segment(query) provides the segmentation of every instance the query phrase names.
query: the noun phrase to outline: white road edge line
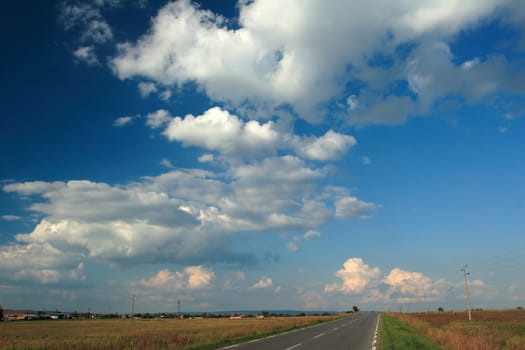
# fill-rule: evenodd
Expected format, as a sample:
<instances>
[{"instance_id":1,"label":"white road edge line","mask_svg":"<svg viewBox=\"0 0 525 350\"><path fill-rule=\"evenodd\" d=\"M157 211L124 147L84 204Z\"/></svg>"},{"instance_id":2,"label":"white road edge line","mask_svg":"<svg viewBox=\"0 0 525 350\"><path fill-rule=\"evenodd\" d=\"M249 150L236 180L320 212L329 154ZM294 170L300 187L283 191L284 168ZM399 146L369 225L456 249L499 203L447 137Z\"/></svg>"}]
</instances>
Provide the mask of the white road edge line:
<instances>
[{"instance_id":1,"label":"white road edge line","mask_svg":"<svg viewBox=\"0 0 525 350\"><path fill-rule=\"evenodd\" d=\"M380 315L379 313L378 318L375 331L374 334L373 343L372 341L372 346L371 350L376 350L377 345L378 331L379 323L380 319Z\"/></svg>"},{"instance_id":2,"label":"white road edge line","mask_svg":"<svg viewBox=\"0 0 525 350\"><path fill-rule=\"evenodd\" d=\"M325 335L325 333L321 333L315 336L314 337L313 339L316 339L324 335Z\"/></svg>"},{"instance_id":3,"label":"white road edge line","mask_svg":"<svg viewBox=\"0 0 525 350\"><path fill-rule=\"evenodd\" d=\"M299 344L296 344L292 346L285 349L286 350L290 350L295 348L301 346L301 343L297 343Z\"/></svg>"}]
</instances>

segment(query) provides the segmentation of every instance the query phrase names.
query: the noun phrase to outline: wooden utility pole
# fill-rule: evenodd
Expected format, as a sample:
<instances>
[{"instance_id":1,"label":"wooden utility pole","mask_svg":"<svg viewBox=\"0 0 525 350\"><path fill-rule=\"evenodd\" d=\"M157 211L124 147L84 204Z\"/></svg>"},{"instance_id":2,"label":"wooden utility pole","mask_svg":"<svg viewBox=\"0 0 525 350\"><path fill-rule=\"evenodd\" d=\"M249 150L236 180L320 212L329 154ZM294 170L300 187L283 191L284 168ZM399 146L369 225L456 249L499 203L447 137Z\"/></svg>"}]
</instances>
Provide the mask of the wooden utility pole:
<instances>
[{"instance_id":1,"label":"wooden utility pole","mask_svg":"<svg viewBox=\"0 0 525 350\"><path fill-rule=\"evenodd\" d=\"M464 274L464 280L466 296L466 300L468 313L469 321L471 321L471 308L470 301L469 288L467 276L469 274L467 271L468 266L466 263L463 268L461 270Z\"/></svg>"}]
</instances>

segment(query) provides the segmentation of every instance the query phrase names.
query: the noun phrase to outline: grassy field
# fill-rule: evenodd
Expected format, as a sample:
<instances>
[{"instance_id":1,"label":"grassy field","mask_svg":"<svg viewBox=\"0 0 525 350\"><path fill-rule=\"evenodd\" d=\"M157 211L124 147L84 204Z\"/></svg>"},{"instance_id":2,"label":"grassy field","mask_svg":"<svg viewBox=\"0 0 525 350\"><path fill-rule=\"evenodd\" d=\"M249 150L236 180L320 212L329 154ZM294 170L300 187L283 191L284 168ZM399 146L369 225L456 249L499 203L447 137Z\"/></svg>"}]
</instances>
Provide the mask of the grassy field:
<instances>
[{"instance_id":1,"label":"grassy field","mask_svg":"<svg viewBox=\"0 0 525 350\"><path fill-rule=\"evenodd\" d=\"M468 321L467 312L458 312L454 313L446 312L401 314L392 314L392 316L409 324L414 331L428 338L445 349L478 350L509 349L516 350L525 348L525 310L491 310L489 311L476 311L472 313L472 321Z\"/></svg>"},{"instance_id":2,"label":"grassy field","mask_svg":"<svg viewBox=\"0 0 525 350\"><path fill-rule=\"evenodd\" d=\"M431 350L440 349L442 348L434 344L428 339L418 334L415 328L410 325L409 322L402 320L389 314L382 314L379 331L379 350L399 350L412 349Z\"/></svg>"},{"instance_id":3,"label":"grassy field","mask_svg":"<svg viewBox=\"0 0 525 350\"><path fill-rule=\"evenodd\" d=\"M305 317L271 317L260 320L252 318L242 319L188 319L184 320L170 319L156 319L148 320L136 319L114 320L84 320L0 322L0 349L18 350L23 349L131 349L211 349L291 329L334 319L337 316L307 316Z\"/></svg>"}]
</instances>

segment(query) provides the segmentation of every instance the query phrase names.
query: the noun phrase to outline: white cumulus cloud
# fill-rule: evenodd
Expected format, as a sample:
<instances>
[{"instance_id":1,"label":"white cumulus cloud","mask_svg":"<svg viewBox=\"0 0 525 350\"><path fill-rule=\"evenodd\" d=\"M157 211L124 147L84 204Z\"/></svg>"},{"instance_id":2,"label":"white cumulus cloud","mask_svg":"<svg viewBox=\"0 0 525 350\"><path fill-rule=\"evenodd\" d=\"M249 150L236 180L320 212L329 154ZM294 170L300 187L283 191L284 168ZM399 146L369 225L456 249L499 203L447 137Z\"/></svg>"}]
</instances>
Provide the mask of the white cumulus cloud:
<instances>
[{"instance_id":1,"label":"white cumulus cloud","mask_svg":"<svg viewBox=\"0 0 525 350\"><path fill-rule=\"evenodd\" d=\"M141 82L138 84L138 88L140 93L142 97L147 97L151 94L157 92L157 87L154 83L150 82Z\"/></svg>"},{"instance_id":2,"label":"white cumulus cloud","mask_svg":"<svg viewBox=\"0 0 525 350\"><path fill-rule=\"evenodd\" d=\"M229 156L266 156L274 154L279 150L287 150L307 159L326 161L341 158L356 142L355 137L330 130L320 137L310 136L297 136L279 129L275 123L271 121L263 123L254 120L246 121L217 106L209 109L199 116L187 115L183 118L179 117L171 118L168 111L160 110L147 116L157 116L161 122L147 124L156 127L167 124L166 128L163 133L169 140L181 142L184 146L197 146Z\"/></svg>"},{"instance_id":3,"label":"white cumulus cloud","mask_svg":"<svg viewBox=\"0 0 525 350\"><path fill-rule=\"evenodd\" d=\"M163 109L160 109L155 112L147 114L147 119L146 124L150 127L154 129L156 129L162 127L168 123L171 119L171 115L168 111Z\"/></svg>"},{"instance_id":4,"label":"white cumulus cloud","mask_svg":"<svg viewBox=\"0 0 525 350\"><path fill-rule=\"evenodd\" d=\"M271 278L267 277L262 277L261 279L252 286L252 288L257 289L268 288L272 286L273 284L273 282Z\"/></svg>"},{"instance_id":5,"label":"white cumulus cloud","mask_svg":"<svg viewBox=\"0 0 525 350\"><path fill-rule=\"evenodd\" d=\"M85 62L86 64L91 65L95 65L99 63L98 59L95 53L94 48L93 46L83 46L76 49L73 53L74 57L79 61Z\"/></svg>"},{"instance_id":6,"label":"white cumulus cloud","mask_svg":"<svg viewBox=\"0 0 525 350\"><path fill-rule=\"evenodd\" d=\"M212 270L201 265L192 265L184 268L182 272L177 271L173 272L167 269L162 269L148 279L142 279L136 284L148 288L162 288L167 289L172 288L176 288L180 290L190 290L201 289L209 287L216 276Z\"/></svg>"},{"instance_id":7,"label":"white cumulus cloud","mask_svg":"<svg viewBox=\"0 0 525 350\"><path fill-rule=\"evenodd\" d=\"M262 124L256 121L250 121L245 123L237 117L218 107L214 107L206 111L203 115L199 116L188 115L183 118L177 117L171 120L163 134L170 140L176 140L188 146L199 146L211 150L219 151L225 154L243 153L258 154L275 149L275 144L278 139L278 134L274 129L273 123L269 122Z\"/></svg>"},{"instance_id":8,"label":"white cumulus cloud","mask_svg":"<svg viewBox=\"0 0 525 350\"><path fill-rule=\"evenodd\" d=\"M184 270L188 277L188 287L191 289L195 289L207 287L211 284L212 280L216 277L212 270L200 265L198 266L187 266Z\"/></svg>"},{"instance_id":9,"label":"white cumulus cloud","mask_svg":"<svg viewBox=\"0 0 525 350\"><path fill-rule=\"evenodd\" d=\"M157 274L146 280L144 279L139 282L139 284L140 284L147 287L157 287L165 285L169 283L175 279L176 275L171 272L167 269L161 269Z\"/></svg>"},{"instance_id":10,"label":"white cumulus cloud","mask_svg":"<svg viewBox=\"0 0 525 350\"><path fill-rule=\"evenodd\" d=\"M498 86L510 94L524 75L523 70L493 57L466 70L453 63L452 57L433 52L434 57L428 55L427 47L449 41L457 33L501 13L522 13L519 2L509 0L467 1L429 0L414 2L369 1L365 4L355 2L287 1L285 5L280 1L261 1L239 2L239 29L228 28L226 19L187 0L180 0L164 5L152 20L151 28L135 42L118 44L119 53L111 61L114 72L122 79L141 77L168 86L180 86L187 82L195 82L211 99L242 110L241 106L248 106L260 111L277 111L281 105L290 105L301 117L311 120L319 120L327 115L328 107L335 99L341 103L345 112L351 111L351 123L402 123L409 114L424 112L429 103L449 94L465 95L493 93L492 89L479 88L467 83L476 82L484 86L499 82L492 79L498 71L501 75ZM400 80L407 81L418 97L414 102L409 95L384 97L388 87ZM388 67L379 67L368 61L377 54L390 58L393 63ZM345 92L346 83L359 81L364 85L361 91ZM400 55L397 49L408 42L415 47L411 55ZM508 18L507 22L515 25L522 17L515 15L516 19ZM458 89L458 83L467 90Z\"/></svg>"},{"instance_id":11,"label":"white cumulus cloud","mask_svg":"<svg viewBox=\"0 0 525 350\"><path fill-rule=\"evenodd\" d=\"M339 293L342 295L350 294L354 295L363 303L382 303L427 301L425 302L441 300L449 295L451 288L457 286L461 288L461 283L447 281L443 279L433 279L420 272L410 271L404 270L396 267L392 268L388 274L382 273L378 267L372 267L368 265L360 258L350 258L345 261L343 268L337 271L334 275L341 281L338 283L330 283L325 286L325 293ZM485 291L490 290L490 288L485 288Z\"/></svg>"},{"instance_id":12,"label":"white cumulus cloud","mask_svg":"<svg viewBox=\"0 0 525 350\"><path fill-rule=\"evenodd\" d=\"M318 138L306 138L300 139L296 137L290 142L299 155L309 159L324 160L337 159L342 157L348 149L356 144L355 138L351 136L337 133L331 130L329 130L326 134Z\"/></svg>"},{"instance_id":13,"label":"white cumulus cloud","mask_svg":"<svg viewBox=\"0 0 525 350\"><path fill-rule=\"evenodd\" d=\"M326 287L324 291L330 292L338 290L344 293L360 293L370 284L380 276L379 268L372 268L366 264L364 262L361 258L350 258L343 264L343 268L337 271L334 275L342 280L342 284L340 286L332 285Z\"/></svg>"}]
</instances>

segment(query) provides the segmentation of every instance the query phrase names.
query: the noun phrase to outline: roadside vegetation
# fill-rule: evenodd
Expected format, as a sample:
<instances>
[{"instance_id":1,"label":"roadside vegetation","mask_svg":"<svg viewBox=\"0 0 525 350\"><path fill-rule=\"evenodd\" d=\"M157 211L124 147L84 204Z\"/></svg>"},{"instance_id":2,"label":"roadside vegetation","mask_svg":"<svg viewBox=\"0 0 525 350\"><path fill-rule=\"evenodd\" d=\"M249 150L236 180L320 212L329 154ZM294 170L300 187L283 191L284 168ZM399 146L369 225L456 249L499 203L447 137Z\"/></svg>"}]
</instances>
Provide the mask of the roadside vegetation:
<instances>
[{"instance_id":1,"label":"roadside vegetation","mask_svg":"<svg viewBox=\"0 0 525 350\"><path fill-rule=\"evenodd\" d=\"M395 317L409 324L417 333L426 337L446 349L461 350L482 350L505 349L514 350L525 349L525 311L520 308L516 310L496 310L484 311L480 310L472 312L472 321L468 321L467 312L435 312L429 313L395 314Z\"/></svg>"},{"instance_id":2,"label":"roadside vegetation","mask_svg":"<svg viewBox=\"0 0 525 350\"><path fill-rule=\"evenodd\" d=\"M193 319L115 319L36 321L4 322L0 324L0 349L18 350L23 349L74 349L78 350L97 349L137 349L146 350L150 349L195 350L212 349L277 333L339 318L338 316L271 317L260 319L253 318L237 319L215 318Z\"/></svg>"},{"instance_id":3,"label":"roadside vegetation","mask_svg":"<svg viewBox=\"0 0 525 350\"><path fill-rule=\"evenodd\" d=\"M379 350L395 350L416 349L427 350L442 349L442 348L434 344L428 339L419 334L411 324L405 320L402 320L391 314L384 313L381 318L379 333Z\"/></svg>"}]
</instances>

